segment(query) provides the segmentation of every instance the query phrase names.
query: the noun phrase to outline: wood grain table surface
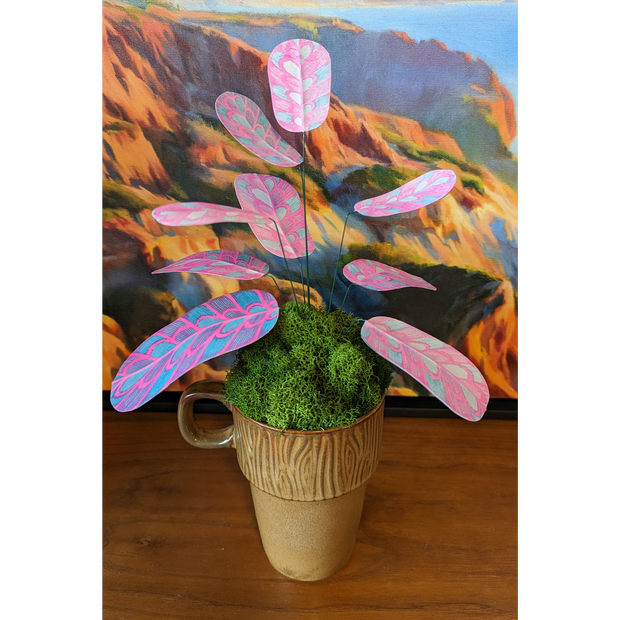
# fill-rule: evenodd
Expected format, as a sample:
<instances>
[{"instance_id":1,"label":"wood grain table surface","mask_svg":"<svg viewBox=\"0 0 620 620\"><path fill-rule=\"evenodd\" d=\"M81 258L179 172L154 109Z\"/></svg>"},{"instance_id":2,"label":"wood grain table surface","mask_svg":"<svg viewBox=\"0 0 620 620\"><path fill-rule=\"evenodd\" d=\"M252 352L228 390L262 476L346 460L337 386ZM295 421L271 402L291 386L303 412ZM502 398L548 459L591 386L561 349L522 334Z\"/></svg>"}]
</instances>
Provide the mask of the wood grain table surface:
<instances>
[{"instance_id":1,"label":"wood grain table surface","mask_svg":"<svg viewBox=\"0 0 620 620\"><path fill-rule=\"evenodd\" d=\"M174 413L103 413L103 620L276 619L317 618L371 620L391 619L446 620L517 618L517 421L483 419L477 424L455 419L385 418L379 466L369 481L356 545L350 562L331 578L317 582L294 582L273 569L264 554L254 514L249 484L240 471L234 449L200 450L188 445L180 435ZM196 417L205 428L220 428L231 423L231 414L201 414Z\"/></svg>"}]
</instances>

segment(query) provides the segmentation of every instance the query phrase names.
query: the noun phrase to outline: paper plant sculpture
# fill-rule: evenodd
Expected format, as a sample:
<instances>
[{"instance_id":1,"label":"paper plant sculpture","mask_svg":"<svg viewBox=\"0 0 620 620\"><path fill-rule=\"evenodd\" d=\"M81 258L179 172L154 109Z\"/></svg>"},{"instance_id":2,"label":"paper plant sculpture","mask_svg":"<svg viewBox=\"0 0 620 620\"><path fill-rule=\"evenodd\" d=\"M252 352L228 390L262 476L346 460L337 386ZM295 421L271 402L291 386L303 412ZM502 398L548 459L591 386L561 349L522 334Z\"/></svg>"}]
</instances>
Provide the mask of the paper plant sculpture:
<instances>
[{"instance_id":1,"label":"paper plant sculpture","mask_svg":"<svg viewBox=\"0 0 620 620\"><path fill-rule=\"evenodd\" d=\"M310 303L310 280L309 257L315 246L307 227L305 184L305 135L324 122L329 112L331 81L331 61L328 52L318 43L304 39L293 39L279 44L269 56L268 75L274 116L284 130L303 133L303 153L299 153L279 135L255 102L238 93L226 92L217 97L215 107L218 118L236 140L255 155L275 166L288 167L300 166L303 197L285 180L265 174L239 174L233 184L241 208L198 202L165 205L152 210L155 221L168 226L193 226L226 222L247 223L258 240L268 252L284 259L287 274L297 304L289 263L291 259L305 259L306 271L302 279L303 303ZM142 405L191 368L207 360L251 344L266 335L278 321L279 309L275 298L267 292L257 289L239 291L209 300L152 335L126 359L112 383L111 402L118 411L129 411ZM453 348L416 328L390 317L375 317L363 322L361 336L368 347L417 380L458 415L469 421L479 420L485 412L489 398L489 389L479 370L464 356ZM331 311L333 293L348 217L355 213L365 217L380 217L411 212L430 205L449 194L456 182L454 171L438 169L428 172L383 195L358 202L345 219L327 312ZM231 251L214 250L192 254L153 273L188 272L242 280L258 279L269 275L269 266L258 258ZM380 262L371 260L355 260L344 266L343 275L353 284L377 291L389 291L405 287L419 287L436 291L434 286L420 278Z\"/></svg>"}]
</instances>

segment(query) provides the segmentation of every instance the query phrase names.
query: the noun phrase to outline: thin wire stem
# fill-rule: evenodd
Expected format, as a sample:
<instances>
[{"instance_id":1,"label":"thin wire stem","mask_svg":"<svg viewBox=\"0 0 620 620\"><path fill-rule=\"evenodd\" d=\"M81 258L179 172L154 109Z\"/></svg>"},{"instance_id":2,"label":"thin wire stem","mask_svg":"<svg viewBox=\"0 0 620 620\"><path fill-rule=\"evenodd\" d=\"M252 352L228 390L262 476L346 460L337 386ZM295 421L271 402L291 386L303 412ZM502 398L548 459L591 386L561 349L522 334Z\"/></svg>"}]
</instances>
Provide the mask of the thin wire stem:
<instances>
[{"instance_id":1,"label":"thin wire stem","mask_svg":"<svg viewBox=\"0 0 620 620\"><path fill-rule=\"evenodd\" d=\"M283 254L284 259L287 272L288 278L290 282L298 313L299 315L299 306L297 300L293 283L289 268L288 261L286 257L286 253L283 246L280 234L278 225L273 218L269 218L274 224L278 237Z\"/></svg>"},{"instance_id":2,"label":"thin wire stem","mask_svg":"<svg viewBox=\"0 0 620 620\"><path fill-rule=\"evenodd\" d=\"M345 295L341 304L340 310L341 309L343 308L349 291L353 283L351 283L347 289L345 293Z\"/></svg>"},{"instance_id":3,"label":"thin wire stem","mask_svg":"<svg viewBox=\"0 0 620 620\"><path fill-rule=\"evenodd\" d=\"M302 166L302 190L304 214L305 235L306 257L306 277L308 306L310 304L310 288L309 265L308 235L308 233L306 206L305 171L306 149L305 150L306 132L304 131L302 135L302 151L303 155Z\"/></svg>"},{"instance_id":4,"label":"thin wire stem","mask_svg":"<svg viewBox=\"0 0 620 620\"><path fill-rule=\"evenodd\" d=\"M345 331L343 335L347 333L352 326L357 322L362 321L363 321L366 319L358 318L354 320Z\"/></svg>"},{"instance_id":5,"label":"thin wire stem","mask_svg":"<svg viewBox=\"0 0 620 620\"><path fill-rule=\"evenodd\" d=\"M343 244L348 219L350 215L351 215L357 212L353 211L348 213L345 219L344 224L340 246L336 263L334 273L332 286L330 296L328 311L329 312L331 308L332 302L333 293L335 285L337 272Z\"/></svg>"},{"instance_id":6,"label":"thin wire stem","mask_svg":"<svg viewBox=\"0 0 620 620\"><path fill-rule=\"evenodd\" d=\"M274 276L270 274L267 274L267 276L271 278L276 286L283 300L285 300L285 297L278 284Z\"/></svg>"},{"instance_id":7,"label":"thin wire stem","mask_svg":"<svg viewBox=\"0 0 620 620\"><path fill-rule=\"evenodd\" d=\"M306 293L304 283L304 279L303 266L300 258L298 257L297 256L298 263L299 261L300 271L300 275L302 287L303 299L304 304L306 301Z\"/></svg>"}]
</instances>

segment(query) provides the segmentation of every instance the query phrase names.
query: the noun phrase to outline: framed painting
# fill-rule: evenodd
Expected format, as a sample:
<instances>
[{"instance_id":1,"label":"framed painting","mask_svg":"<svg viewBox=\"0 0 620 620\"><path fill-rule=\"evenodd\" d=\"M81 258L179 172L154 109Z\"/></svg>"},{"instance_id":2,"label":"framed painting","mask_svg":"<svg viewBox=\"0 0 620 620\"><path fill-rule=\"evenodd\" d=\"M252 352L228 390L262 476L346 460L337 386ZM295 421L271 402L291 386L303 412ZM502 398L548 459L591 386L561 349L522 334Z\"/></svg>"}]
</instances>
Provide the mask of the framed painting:
<instances>
[{"instance_id":1,"label":"framed painting","mask_svg":"<svg viewBox=\"0 0 620 620\"><path fill-rule=\"evenodd\" d=\"M105 395L124 360L150 335L211 298L249 288L267 290L281 303L308 290L313 303L335 306L362 318L384 315L409 323L451 345L475 363L487 381L492 399L517 399L517 290L517 3L351 1L277 3L265 0L234 5L223 1L104 0L103 11L103 389ZM207 203L240 208L233 181L241 173L275 174L301 191L301 175L297 167L279 168L253 154L230 135L217 112L216 99L225 92L238 93L255 102L288 145L305 156L305 189L308 206L308 230L315 244L308 265L285 261L267 252L246 223L232 221L208 225L171 227L155 221L152 210L171 203ZM292 38L318 41L331 56L331 95L327 120L306 136L278 127L269 90L268 59L275 46ZM457 181L449 195L421 210L388 218L350 217L343 237L344 220L358 202L385 193L428 172L439 169L453 171ZM270 276L251 282L189 272L170 272L164 268L190 255L211 250L238 252L270 263ZM433 287L375 290L351 285L341 267L355 259L377 260L431 283ZM230 352L195 367L169 385L166 391L177 394L198 379L224 379L236 354ZM412 378L396 369L390 397L427 397L429 392Z\"/></svg>"}]
</instances>

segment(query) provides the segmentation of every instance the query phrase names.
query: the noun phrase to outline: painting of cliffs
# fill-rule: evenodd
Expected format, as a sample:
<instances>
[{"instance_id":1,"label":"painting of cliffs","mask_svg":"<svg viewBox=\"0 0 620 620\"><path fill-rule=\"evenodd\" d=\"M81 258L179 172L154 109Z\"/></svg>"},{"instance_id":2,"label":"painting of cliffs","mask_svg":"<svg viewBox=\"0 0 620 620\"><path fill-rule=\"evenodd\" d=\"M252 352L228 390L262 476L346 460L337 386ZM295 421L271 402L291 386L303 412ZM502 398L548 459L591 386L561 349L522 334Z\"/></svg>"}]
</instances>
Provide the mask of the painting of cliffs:
<instances>
[{"instance_id":1,"label":"painting of cliffs","mask_svg":"<svg viewBox=\"0 0 620 620\"><path fill-rule=\"evenodd\" d=\"M479 367L494 398L517 398L517 214L516 97L493 65L469 49L460 49L438 38L417 39L398 27L398 7L384 10L393 14L392 27L360 25L353 10L345 17L307 10L294 15L266 8L249 12L227 12L215 2L103 2L103 390L108 390L123 360L151 334L209 299L244 288L259 288L270 292L281 304L293 297L283 260L267 252L244 222L174 228L158 224L150 214L157 206L178 202L204 202L240 207L232 184L239 173L269 174L285 179L302 194L300 167L279 168L253 155L229 134L215 113L215 98L229 90L253 99L286 142L302 153L302 134L285 132L277 123L272 108L266 62L272 49L286 39L303 38L319 42L331 54L332 90L328 120L307 134L305 143L308 226L316 248L309 261L313 303L328 303L345 218L357 201L383 194L429 171L448 168L458 177L453 191L438 202L412 213L382 218L349 217L340 266L358 257L378 260L423 278L438 290L412 288L383 292L352 286L343 309L359 317L388 316L409 323L458 349ZM190 273L151 273L190 254L215 249L235 250L266 261L278 285L268 277L248 282ZM224 379L235 355L231 353L197 366L166 389L179 392L198 379ZM390 395L425 396L429 393L409 376L396 371ZM333 295L334 305L339 308L349 285L339 268ZM299 263L291 261L292 279L300 282Z\"/></svg>"}]
</instances>

